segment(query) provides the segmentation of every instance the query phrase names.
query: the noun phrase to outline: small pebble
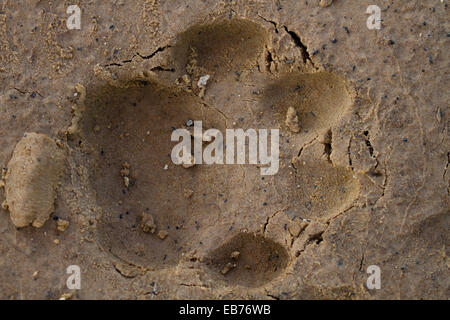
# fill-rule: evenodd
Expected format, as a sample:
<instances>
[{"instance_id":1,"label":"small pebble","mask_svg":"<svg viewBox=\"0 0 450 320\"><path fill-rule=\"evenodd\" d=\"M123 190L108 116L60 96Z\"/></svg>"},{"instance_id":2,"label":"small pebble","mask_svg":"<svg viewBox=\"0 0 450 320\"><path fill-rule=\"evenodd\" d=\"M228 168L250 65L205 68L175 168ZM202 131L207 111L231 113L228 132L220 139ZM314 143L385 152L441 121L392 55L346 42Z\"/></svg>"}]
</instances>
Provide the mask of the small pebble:
<instances>
[{"instance_id":1,"label":"small pebble","mask_svg":"<svg viewBox=\"0 0 450 320\"><path fill-rule=\"evenodd\" d=\"M156 230L156 224L155 224L153 216L151 214L144 212L143 211L141 218L141 224L140 224L143 231L147 233L151 233L153 234Z\"/></svg>"},{"instance_id":2,"label":"small pebble","mask_svg":"<svg viewBox=\"0 0 450 320\"><path fill-rule=\"evenodd\" d=\"M57 219L56 222L57 226L57 230L61 232L63 232L68 228L69 224L70 224L68 220L61 219Z\"/></svg>"},{"instance_id":3,"label":"small pebble","mask_svg":"<svg viewBox=\"0 0 450 320\"><path fill-rule=\"evenodd\" d=\"M230 259L237 260L239 258L240 254L240 252L238 251L233 251L230 256L232 258Z\"/></svg>"},{"instance_id":4,"label":"small pebble","mask_svg":"<svg viewBox=\"0 0 450 320\"><path fill-rule=\"evenodd\" d=\"M158 233L158 237L162 240L163 240L168 236L168 232L164 230L160 230Z\"/></svg>"},{"instance_id":5,"label":"small pebble","mask_svg":"<svg viewBox=\"0 0 450 320\"><path fill-rule=\"evenodd\" d=\"M71 298L72 297L72 293L64 293L64 295L63 293L59 299L60 300L67 300Z\"/></svg>"},{"instance_id":6,"label":"small pebble","mask_svg":"<svg viewBox=\"0 0 450 320\"><path fill-rule=\"evenodd\" d=\"M224 275L225 275L230 271L236 267L236 264L231 263L227 263L223 269L222 269L221 273Z\"/></svg>"},{"instance_id":7,"label":"small pebble","mask_svg":"<svg viewBox=\"0 0 450 320\"><path fill-rule=\"evenodd\" d=\"M333 1L331 0L320 0L320 1L319 5L324 8L325 7L327 7L331 5Z\"/></svg>"},{"instance_id":8,"label":"small pebble","mask_svg":"<svg viewBox=\"0 0 450 320\"><path fill-rule=\"evenodd\" d=\"M201 77L199 78L201 79L199 79L197 84L199 88L205 87L210 77L210 75L205 75Z\"/></svg>"}]
</instances>

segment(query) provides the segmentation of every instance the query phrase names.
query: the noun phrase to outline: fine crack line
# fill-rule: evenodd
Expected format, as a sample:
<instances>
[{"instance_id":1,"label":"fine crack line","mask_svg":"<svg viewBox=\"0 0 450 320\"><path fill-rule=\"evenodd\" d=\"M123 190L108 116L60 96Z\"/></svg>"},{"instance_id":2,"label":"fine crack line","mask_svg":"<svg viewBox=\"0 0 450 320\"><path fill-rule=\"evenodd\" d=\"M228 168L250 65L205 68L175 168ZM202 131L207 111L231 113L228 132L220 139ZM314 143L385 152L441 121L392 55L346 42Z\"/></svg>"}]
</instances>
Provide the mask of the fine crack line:
<instances>
[{"instance_id":1,"label":"fine crack line","mask_svg":"<svg viewBox=\"0 0 450 320\"><path fill-rule=\"evenodd\" d=\"M443 177L444 183L445 181L445 177L447 173L450 162L450 152L448 152L447 155L447 163L444 170Z\"/></svg>"},{"instance_id":2,"label":"fine crack line","mask_svg":"<svg viewBox=\"0 0 450 320\"><path fill-rule=\"evenodd\" d=\"M149 55L143 55L138 52L135 54L129 59L124 60L120 62L116 62L105 65L105 67L114 66L118 66L120 67L124 65L133 61L135 57L139 57L144 60L147 60L152 58L159 53L164 51L167 49L172 47L171 45L167 45L163 47L159 47ZM160 67L162 71L171 71L174 69L168 69L166 70L161 67ZM157 66L153 69L158 68Z\"/></svg>"},{"instance_id":3,"label":"fine crack line","mask_svg":"<svg viewBox=\"0 0 450 320\"><path fill-rule=\"evenodd\" d=\"M215 106L211 106L203 101L201 101L202 106L206 108L207 109L209 109L219 113L225 120L225 124L227 125L227 120L231 120L225 115L225 113L216 107Z\"/></svg>"},{"instance_id":4,"label":"fine crack line","mask_svg":"<svg viewBox=\"0 0 450 320\"><path fill-rule=\"evenodd\" d=\"M271 20L268 19L262 16L258 13L258 16L265 21L265 22L270 23L274 26L276 34L277 33L279 33L278 29L278 25L275 21Z\"/></svg>"},{"instance_id":5,"label":"fine crack line","mask_svg":"<svg viewBox=\"0 0 450 320\"><path fill-rule=\"evenodd\" d=\"M30 92L26 90L22 90L18 88L14 87L13 89L20 93L20 94L36 94L40 96L41 97L43 97L41 93L36 90L34 90L30 93Z\"/></svg>"},{"instance_id":6,"label":"fine crack line","mask_svg":"<svg viewBox=\"0 0 450 320\"><path fill-rule=\"evenodd\" d=\"M210 288L208 286L193 284L183 283L179 283L180 286L191 287L196 287L204 289Z\"/></svg>"},{"instance_id":7,"label":"fine crack line","mask_svg":"<svg viewBox=\"0 0 450 320\"><path fill-rule=\"evenodd\" d=\"M350 210L356 207L356 204L360 196L359 194L358 197L348 208L343 210L332 217L327 221L328 224L333 220L344 214Z\"/></svg>"},{"instance_id":8,"label":"fine crack line","mask_svg":"<svg viewBox=\"0 0 450 320\"><path fill-rule=\"evenodd\" d=\"M154 52L149 55L145 56L141 55L138 51L136 54L136 55L145 60L153 58L154 56L160 52L162 52L167 49L172 47L169 45L165 45L167 46L157 48Z\"/></svg>"},{"instance_id":9,"label":"fine crack line","mask_svg":"<svg viewBox=\"0 0 450 320\"><path fill-rule=\"evenodd\" d=\"M297 158L300 157L304 149L304 148L308 147L314 143L318 138L318 135L316 135L313 139L308 142L304 143L302 147L300 149L297 155ZM294 167L295 169L295 166Z\"/></svg>"},{"instance_id":10,"label":"fine crack line","mask_svg":"<svg viewBox=\"0 0 450 320\"><path fill-rule=\"evenodd\" d=\"M362 257L360 261L359 271L362 271L363 270L363 266L365 257L365 253L363 251Z\"/></svg>"},{"instance_id":11,"label":"fine crack line","mask_svg":"<svg viewBox=\"0 0 450 320\"><path fill-rule=\"evenodd\" d=\"M268 216L265 223L263 227L263 235L265 235L267 226L269 225L271 219L272 219L278 214L281 212L285 211L288 208L286 207L284 208L283 208L274 212L272 215Z\"/></svg>"},{"instance_id":12,"label":"fine crack line","mask_svg":"<svg viewBox=\"0 0 450 320\"><path fill-rule=\"evenodd\" d=\"M353 133L350 137L347 150L348 156L349 165L352 171L354 171L354 170L351 157L351 146L353 138Z\"/></svg>"},{"instance_id":13,"label":"fine crack line","mask_svg":"<svg viewBox=\"0 0 450 320\"><path fill-rule=\"evenodd\" d=\"M387 168L387 161L390 160L391 153L389 153L389 158L387 159L383 159L383 165L384 177L382 187L381 185L382 190L382 194L375 202L373 206L374 207L377 205L378 201L384 197L388 181L389 176Z\"/></svg>"}]
</instances>

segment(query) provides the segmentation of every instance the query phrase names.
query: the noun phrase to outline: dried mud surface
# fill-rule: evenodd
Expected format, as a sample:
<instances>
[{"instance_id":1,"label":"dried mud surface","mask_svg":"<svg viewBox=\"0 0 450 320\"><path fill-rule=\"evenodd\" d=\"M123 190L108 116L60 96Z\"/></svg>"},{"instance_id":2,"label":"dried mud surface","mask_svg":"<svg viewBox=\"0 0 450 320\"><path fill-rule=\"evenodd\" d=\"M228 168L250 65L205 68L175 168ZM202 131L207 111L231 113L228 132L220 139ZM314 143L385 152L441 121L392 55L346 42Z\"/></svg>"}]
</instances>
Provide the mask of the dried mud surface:
<instances>
[{"instance_id":1,"label":"dried mud surface","mask_svg":"<svg viewBox=\"0 0 450 320\"><path fill-rule=\"evenodd\" d=\"M368 1L336 1L324 8L317 1L73 1L0 1L0 166L2 170L0 195L0 298L7 299L150 299L449 299L449 150L449 20L447 1L379 1L384 25L380 31L366 28ZM280 128L280 170L275 176L261 176L257 165L198 165L188 168L172 164L170 135L174 128L186 127L187 120L201 120L206 128ZM75 2L82 8L82 30L68 30L66 8ZM374 264L381 268L381 290L370 290L366 287L367 267ZM81 266L81 290L70 290L66 288L67 266ZM210 75L206 85L197 85L204 75Z\"/></svg>"}]
</instances>

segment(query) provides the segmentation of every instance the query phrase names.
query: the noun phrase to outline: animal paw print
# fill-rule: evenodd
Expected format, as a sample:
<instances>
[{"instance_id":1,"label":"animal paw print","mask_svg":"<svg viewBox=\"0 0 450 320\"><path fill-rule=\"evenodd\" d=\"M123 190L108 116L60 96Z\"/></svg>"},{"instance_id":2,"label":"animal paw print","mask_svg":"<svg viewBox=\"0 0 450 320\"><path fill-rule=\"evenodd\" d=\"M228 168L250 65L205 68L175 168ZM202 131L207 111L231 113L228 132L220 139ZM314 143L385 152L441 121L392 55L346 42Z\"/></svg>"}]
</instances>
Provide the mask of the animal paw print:
<instances>
[{"instance_id":1,"label":"animal paw print","mask_svg":"<svg viewBox=\"0 0 450 320\"><path fill-rule=\"evenodd\" d=\"M178 36L174 44L164 51L165 66L154 67L148 72L122 80L116 76L87 90L84 113L80 122L80 141L83 145L91 183L95 190L97 203L102 213L97 227L99 244L114 256L130 264L156 270L176 267L185 253L194 253L212 279L222 281L228 285L259 287L283 273L291 259L289 245L270 238L265 232L274 214L281 212L293 219L315 220L332 218L351 204L358 196L358 182L347 168L334 166L330 158L332 151L332 128L352 105L352 98L343 79L331 73L307 68L299 50L294 63L284 61L280 50L276 55L273 36L259 24L246 20L233 18L192 27ZM174 128L189 128L191 120L202 120L204 128L216 128L223 132L228 128L280 128L280 170L275 176L261 176L257 165L196 165L188 168L172 164L170 156L174 143L169 140ZM124 67L109 66L111 74L133 74ZM291 37L287 31L280 43ZM309 150L321 150L308 154Z\"/></svg>"}]
</instances>

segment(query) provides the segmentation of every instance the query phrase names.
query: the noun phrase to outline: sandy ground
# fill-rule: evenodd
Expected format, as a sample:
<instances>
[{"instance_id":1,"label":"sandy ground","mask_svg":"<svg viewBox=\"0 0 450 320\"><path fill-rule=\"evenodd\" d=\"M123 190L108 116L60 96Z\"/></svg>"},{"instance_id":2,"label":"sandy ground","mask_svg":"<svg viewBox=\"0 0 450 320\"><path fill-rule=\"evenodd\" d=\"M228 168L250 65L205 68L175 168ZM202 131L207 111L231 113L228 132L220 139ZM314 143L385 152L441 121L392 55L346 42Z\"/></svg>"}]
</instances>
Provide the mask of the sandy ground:
<instances>
[{"instance_id":1,"label":"sandy ground","mask_svg":"<svg viewBox=\"0 0 450 320\"><path fill-rule=\"evenodd\" d=\"M287 1L120 1L22 1L0 0L0 168L4 167L0 195L0 299L20 299L172 299L253 298L260 299L449 299L449 207L449 19L447 1L334 1L326 8L317 0ZM170 162L172 129L186 127L187 120L202 120L204 128L278 128L280 132L280 171L274 176L261 176L258 165L197 165L187 169ZM382 29L368 30L366 8L373 3L381 7ZM77 4L81 9L81 30L67 30L67 6ZM67 288L67 268L74 264L81 268L81 289ZM381 289L367 288L367 268L373 264L381 269ZM206 85L197 85L201 76L210 75Z\"/></svg>"}]
</instances>

